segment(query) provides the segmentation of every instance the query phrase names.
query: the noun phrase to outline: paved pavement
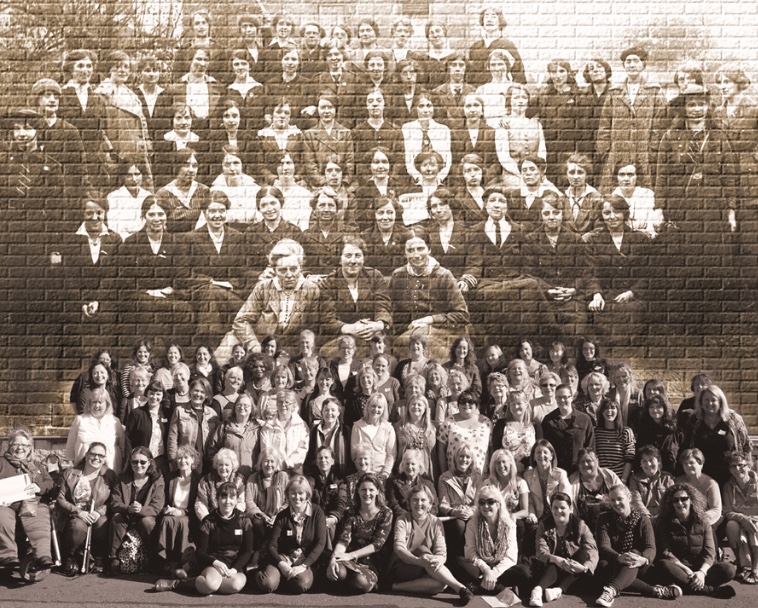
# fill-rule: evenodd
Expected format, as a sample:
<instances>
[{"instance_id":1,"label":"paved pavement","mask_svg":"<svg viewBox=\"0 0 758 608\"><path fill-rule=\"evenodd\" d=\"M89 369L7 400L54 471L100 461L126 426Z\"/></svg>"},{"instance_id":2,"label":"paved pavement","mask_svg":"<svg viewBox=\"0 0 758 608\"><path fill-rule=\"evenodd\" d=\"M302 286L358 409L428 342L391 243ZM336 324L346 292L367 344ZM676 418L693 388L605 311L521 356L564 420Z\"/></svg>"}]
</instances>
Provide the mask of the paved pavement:
<instances>
[{"instance_id":1,"label":"paved pavement","mask_svg":"<svg viewBox=\"0 0 758 608\"><path fill-rule=\"evenodd\" d=\"M309 594L301 596L271 595L243 592L234 596L213 596L205 598L173 592L156 594L151 591L155 577L135 577L110 579L92 574L71 580L56 574L52 574L43 581L29 585L19 584L17 579L0 579L0 606L4 608L103 608L127 606L140 608L159 607L190 607L199 606L217 608L237 607L336 608L353 608L357 606L369 608L443 608L457 605L457 597L449 593L444 593L432 598L413 597L390 594L372 594L351 597L322 594ZM673 608L752 608L758 607L758 586L749 586L731 583L737 591L737 596L729 601L686 596L676 601L668 602L630 595L625 595L615 601L614 608L662 608L667 605ZM594 605L594 596L569 595L551 604L545 604L546 608L586 608ZM485 608L489 605L478 596L468 605L473 608Z\"/></svg>"}]
</instances>

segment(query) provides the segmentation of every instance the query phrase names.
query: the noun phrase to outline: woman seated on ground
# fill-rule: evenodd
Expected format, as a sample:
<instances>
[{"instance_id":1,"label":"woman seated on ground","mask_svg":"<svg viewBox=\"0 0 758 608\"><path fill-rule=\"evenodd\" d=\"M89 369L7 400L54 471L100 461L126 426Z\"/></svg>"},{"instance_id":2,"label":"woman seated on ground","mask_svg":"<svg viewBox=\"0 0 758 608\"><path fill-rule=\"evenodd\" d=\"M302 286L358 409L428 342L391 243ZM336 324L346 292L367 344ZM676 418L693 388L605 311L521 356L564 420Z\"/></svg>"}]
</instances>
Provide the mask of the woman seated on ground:
<instances>
[{"instance_id":1,"label":"woman seated on ground","mask_svg":"<svg viewBox=\"0 0 758 608\"><path fill-rule=\"evenodd\" d=\"M252 400L248 394L241 394L233 406L231 416L219 425L209 447L209 454L215 454L224 448L230 449L236 454L239 465L237 470L244 480L252 473L253 459L258 443L260 424L253 414Z\"/></svg>"},{"instance_id":2,"label":"woman seated on ground","mask_svg":"<svg viewBox=\"0 0 758 608\"><path fill-rule=\"evenodd\" d=\"M16 542L16 529L19 525L29 540L34 560L27 569L28 573L50 569L52 565L50 541L50 511L48 505L40 500L53 489L53 481L45 468L35 464L33 440L31 433L23 426L10 431L7 442L8 449L0 460L0 480L24 474L28 475L30 484L24 489L32 494L30 498L0 506L0 568L13 569L19 567L19 559L25 556L20 554ZM101 445L100 450L105 451Z\"/></svg>"},{"instance_id":3,"label":"woman seated on ground","mask_svg":"<svg viewBox=\"0 0 758 608\"><path fill-rule=\"evenodd\" d=\"M192 508L196 501L200 476L196 470L200 463L200 457L192 446L181 446L177 451L177 456L174 461L175 470L166 478L165 486L166 490L165 504L159 522L156 542L157 554L162 563L164 573L176 579L185 579L193 561L195 552L194 541L197 535L199 522L194 516Z\"/></svg>"},{"instance_id":4,"label":"woman seated on ground","mask_svg":"<svg viewBox=\"0 0 758 608\"><path fill-rule=\"evenodd\" d=\"M659 516L655 528L658 553L656 568L662 580L671 583L688 594L705 595L721 599L729 599L737 595L734 589L726 584L735 577L736 569L734 565L725 561L716 561L716 544L712 531L712 526L706 515L706 507L702 494L689 484L679 482L667 489L664 495Z\"/></svg>"},{"instance_id":5,"label":"woman seated on ground","mask_svg":"<svg viewBox=\"0 0 758 608\"><path fill-rule=\"evenodd\" d=\"M674 477L669 473L661 468L662 457L660 451L657 447L650 445L643 445L637 452L637 458L639 469L632 474L629 481L629 486L632 496L633 509L638 510L655 521L660 509L661 500L666 489L674 484Z\"/></svg>"},{"instance_id":6,"label":"woman seated on ground","mask_svg":"<svg viewBox=\"0 0 758 608\"><path fill-rule=\"evenodd\" d=\"M371 592L377 588L379 581L379 573L384 563L384 547L392 529L393 517L392 512L384 503L382 481L372 473L365 473L359 479L352 500L352 507L341 524L338 540L327 568L327 577L349 592L359 594Z\"/></svg>"},{"instance_id":7,"label":"woman seated on ground","mask_svg":"<svg viewBox=\"0 0 758 608\"><path fill-rule=\"evenodd\" d=\"M434 595L441 592L447 587L458 594L464 606L474 597L472 591L456 579L445 565L447 558L446 540L442 524L433 513L436 498L428 487L419 484L411 490L409 497L410 512L404 514L397 520L394 538L394 558L388 570L390 590L397 592Z\"/></svg>"},{"instance_id":8,"label":"woman seated on ground","mask_svg":"<svg viewBox=\"0 0 758 608\"><path fill-rule=\"evenodd\" d=\"M585 447L577 453L577 471L570 476L569 481L571 487L570 494L574 503L577 515L585 521L591 529L595 528L598 518L601 513L610 511L609 493L611 488L622 483L618 475L609 469L601 468L595 451Z\"/></svg>"},{"instance_id":9,"label":"woman seated on ground","mask_svg":"<svg viewBox=\"0 0 758 608\"><path fill-rule=\"evenodd\" d=\"M596 601L597 605L609 608L622 591L627 590L658 599L675 599L682 595L682 589L676 585L651 585L645 581L646 575L656 556L656 540L653 526L649 519L631 507L631 495L628 488L622 484L616 484L610 490L610 500L613 510L601 514L598 520L596 537L600 560L598 567L597 578L603 586L602 593Z\"/></svg>"},{"instance_id":10,"label":"woman seated on ground","mask_svg":"<svg viewBox=\"0 0 758 608\"><path fill-rule=\"evenodd\" d=\"M218 505L217 491L221 484L229 482L234 484L237 489L238 504L236 505L238 510L244 511L246 502L245 497L245 480L239 472L239 463L236 452L228 448L221 448L213 457L213 470L201 479L198 486L197 500L194 504L194 511L199 521L203 521Z\"/></svg>"},{"instance_id":11,"label":"woman seated on ground","mask_svg":"<svg viewBox=\"0 0 758 608\"><path fill-rule=\"evenodd\" d=\"M582 574L593 574L598 562L598 551L594 536L585 523L575 515L569 494L558 492L552 496L550 514L538 526L536 536L537 551L535 557L528 558L521 563L528 565L531 582L537 584L531 589L529 605L534 606L543 606L543 599L548 602L559 599Z\"/></svg>"},{"instance_id":12,"label":"woman seated on ground","mask_svg":"<svg viewBox=\"0 0 758 608\"><path fill-rule=\"evenodd\" d=\"M118 475L105 464L106 447L101 442L92 442L82 461L63 473L63 481L56 502L59 509L58 530L63 561L63 575L70 577L78 575L82 561L80 554L91 528L90 554L101 558L107 552L108 530L108 506L113 491L118 482Z\"/></svg>"},{"instance_id":13,"label":"woman seated on ground","mask_svg":"<svg viewBox=\"0 0 758 608\"><path fill-rule=\"evenodd\" d=\"M489 471L491 475L483 481L482 485L491 485L495 487L501 492L506 506L517 527L517 539L521 548L525 534L525 522L529 515L529 488L525 480L518 476L516 464L512 453L505 449L497 449L493 454L490 460Z\"/></svg>"},{"instance_id":14,"label":"woman seated on ground","mask_svg":"<svg viewBox=\"0 0 758 608\"><path fill-rule=\"evenodd\" d=\"M510 516L501 493L494 486L484 486L478 491L476 500L477 508L473 516L468 522L466 527L464 557L458 557L458 564L462 569L466 582L472 585L476 594L498 595L504 588L518 584L520 577L513 569L518 558L518 550L515 524Z\"/></svg>"},{"instance_id":15,"label":"woman seated on ground","mask_svg":"<svg viewBox=\"0 0 758 608\"><path fill-rule=\"evenodd\" d=\"M463 553L465 542L465 532L466 524L472 517L476 508L475 501L476 494L483 482L482 475L473 471L473 452L470 446L462 442L455 451L454 458L454 466L443 474L438 480L439 514L447 519L443 523L450 557L454 559Z\"/></svg>"},{"instance_id":16,"label":"woman seated on ground","mask_svg":"<svg viewBox=\"0 0 758 608\"><path fill-rule=\"evenodd\" d=\"M163 477L157 467L149 450L144 447L136 447L130 453L131 468L121 475L112 493L109 511L112 515L110 524L110 547L105 572L113 576L124 570L119 558L119 551L130 530L136 531L146 549L152 545L152 535L156 525L156 520L165 505L165 486Z\"/></svg>"},{"instance_id":17,"label":"woman seated on ground","mask_svg":"<svg viewBox=\"0 0 758 608\"><path fill-rule=\"evenodd\" d=\"M430 507L432 515L436 515L438 511L437 497L433 481L425 476L424 457L422 450L416 449L409 449L404 452L399 465L399 472L389 477L385 483L385 492L387 504L391 508L396 519L408 514L410 507L409 497L414 487L421 485L426 486L432 499Z\"/></svg>"},{"instance_id":18,"label":"woman seated on ground","mask_svg":"<svg viewBox=\"0 0 758 608\"><path fill-rule=\"evenodd\" d=\"M202 595L217 593L227 595L238 593L247 584L245 570L253 551L253 529L251 521L236 508L238 501L237 489L233 483L225 482L218 489L218 508L208 515L201 525L197 541L195 576L182 580L161 579L156 582L154 591L168 591L176 589L193 590Z\"/></svg>"},{"instance_id":19,"label":"woman seated on ground","mask_svg":"<svg viewBox=\"0 0 758 608\"><path fill-rule=\"evenodd\" d=\"M271 593L280 588L290 593L299 594L309 591L314 581L314 574L312 569L321 556L326 544L327 537L325 516L322 509L311 501L312 489L307 479L301 475L296 475L287 483L286 492L288 506L277 514L267 549L267 555L262 558L264 564L256 576L256 584L259 590L265 593Z\"/></svg>"},{"instance_id":20,"label":"woman seated on ground","mask_svg":"<svg viewBox=\"0 0 758 608\"><path fill-rule=\"evenodd\" d=\"M726 520L725 530L729 545L737 559L738 573L735 579L745 584L758 584L758 476L745 456L732 452L727 459L731 476L722 489L724 519Z\"/></svg>"}]
</instances>

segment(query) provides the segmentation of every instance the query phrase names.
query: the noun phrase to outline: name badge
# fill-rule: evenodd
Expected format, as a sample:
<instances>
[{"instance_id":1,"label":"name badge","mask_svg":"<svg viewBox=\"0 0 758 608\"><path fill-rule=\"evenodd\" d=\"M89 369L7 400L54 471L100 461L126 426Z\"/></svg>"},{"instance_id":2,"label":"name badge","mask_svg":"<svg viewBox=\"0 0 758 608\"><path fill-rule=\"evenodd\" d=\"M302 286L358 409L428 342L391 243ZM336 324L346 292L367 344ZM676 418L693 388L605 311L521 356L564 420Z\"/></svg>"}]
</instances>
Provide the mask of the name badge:
<instances>
[{"instance_id":1,"label":"name badge","mask_svg":"<svg viewBox=\"0 0 758 608\"><path fill-rule=\"evenodd\" d=\"M168 419L166 418L161 418L161 422L164 424L167 424L168 423Z\"/></svg>"},{"instance_id":2,"label":"name badge","mask_svg":"<svg viewBox=\"0 0 758 608\"><path fill-rule=\"evenodd\" d=\"M329 487L329 489L337 489L338 487L338 485L336 484L330 484Z\"/></svg>"},{"instance_id":3,"label":"name badge","mask_svg":"<svg viewBox=\"0 0 758 608\"><path fill-rule=\"evenodd\" d=\"M726 431L722 429L718 431L718 435L722 436L726 435Z\"/></svg>"},{"instance_id":4,"label":"name badge","mask_svg":"<svg viewBox=\"0 0 758 608\"><path fill-rule=\"evenodd\" d=\"M242 529L235 529L234 534L235 532L235 536L241 536L243 533Z\"/></svg>"},{"instance_id":5,"label":"name badge","mask_svg":"<svg viewBox=\"0 0 758 608\"><path fill-rule=\"evenodd\" d=\"M293 530L287 530L286 533L287 536L293 536L294 532Z\"/></svg>"}]
</instances>

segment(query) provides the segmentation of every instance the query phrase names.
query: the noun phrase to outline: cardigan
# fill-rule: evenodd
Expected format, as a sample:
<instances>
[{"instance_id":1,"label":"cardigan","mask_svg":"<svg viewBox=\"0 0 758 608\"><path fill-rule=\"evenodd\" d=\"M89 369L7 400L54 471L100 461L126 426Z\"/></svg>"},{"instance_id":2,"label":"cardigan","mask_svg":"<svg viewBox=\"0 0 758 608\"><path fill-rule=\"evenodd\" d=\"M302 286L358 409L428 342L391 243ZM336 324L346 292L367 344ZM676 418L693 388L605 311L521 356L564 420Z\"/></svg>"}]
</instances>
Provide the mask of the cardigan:
<instances>
[{"instance_id":1,"label":"cardigan","mask_svg":"<svg viewBox=\"0 0 758 608\"><path fill-rule=\"evenodd\" d=\"M286 558L292 559L293 552L299 549L303 552L302 561L293 559L299 565L311 568L321 555L326 545L327 536L326 527L326 520L323 510L319 506L309 502L306 507L300 540L297 536L297 526L289 506L277 514L268 546L268 557L273 565L277 565Z\"/></svg>"}]
</instances>

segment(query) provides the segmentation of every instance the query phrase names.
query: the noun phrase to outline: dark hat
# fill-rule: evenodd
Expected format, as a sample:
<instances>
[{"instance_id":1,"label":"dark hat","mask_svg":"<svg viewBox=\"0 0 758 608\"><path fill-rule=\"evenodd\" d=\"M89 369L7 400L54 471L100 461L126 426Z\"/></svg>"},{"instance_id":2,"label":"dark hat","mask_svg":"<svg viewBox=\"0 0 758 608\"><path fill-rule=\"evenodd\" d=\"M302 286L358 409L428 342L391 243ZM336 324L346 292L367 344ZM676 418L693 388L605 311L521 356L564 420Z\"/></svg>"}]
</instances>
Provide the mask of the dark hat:
<instances>
[{"instance_id":1,"label":"dark hat","mask_svg":"<svg viewBox=\"0 0 758 608\"><path fill-rule=\"evenodd\" d=\"M626 58L632 55L636 55L642 62L647 62L648 56L648 52L642 47L635 46L625 49L621 54L621 61L624 62Z\"/></svg>"},{"instance_id":2,"label":"dark hat","mask_svg":"<svg viewBox=\"0 0 758 608\"><path fill-rule=\"evenodd\" d=\"M698 96L708 98L710 94L707 88L702 85L692 83L687 85L686 89L679 94L683 97L694 96Z\"/></svg>"},{"instance_id":3,"label":"dark hat","mask_svg":"<svg viewBox=\"0 0 758 608\"><path fill-rule=\"evenodd\" d=\"M48 91L52 91L60 96L62 92L60 85L54 80L50 78L42 78L35 82L31 90L31 96L34 97Z\"/></svg>"},{"instance_id":4,"label":"dark hat","mask_svg":"<svg viewBox=\"0 0 758 608\"><path fill-rule=\"evenodd\" d=\"M37 130L43 128L45 123L40 115L35 111L29 108L18 108L18 109L8 112L5 117L5 129L12 130L18 122L28 123Z\"/></svg>"}]
</instances>

